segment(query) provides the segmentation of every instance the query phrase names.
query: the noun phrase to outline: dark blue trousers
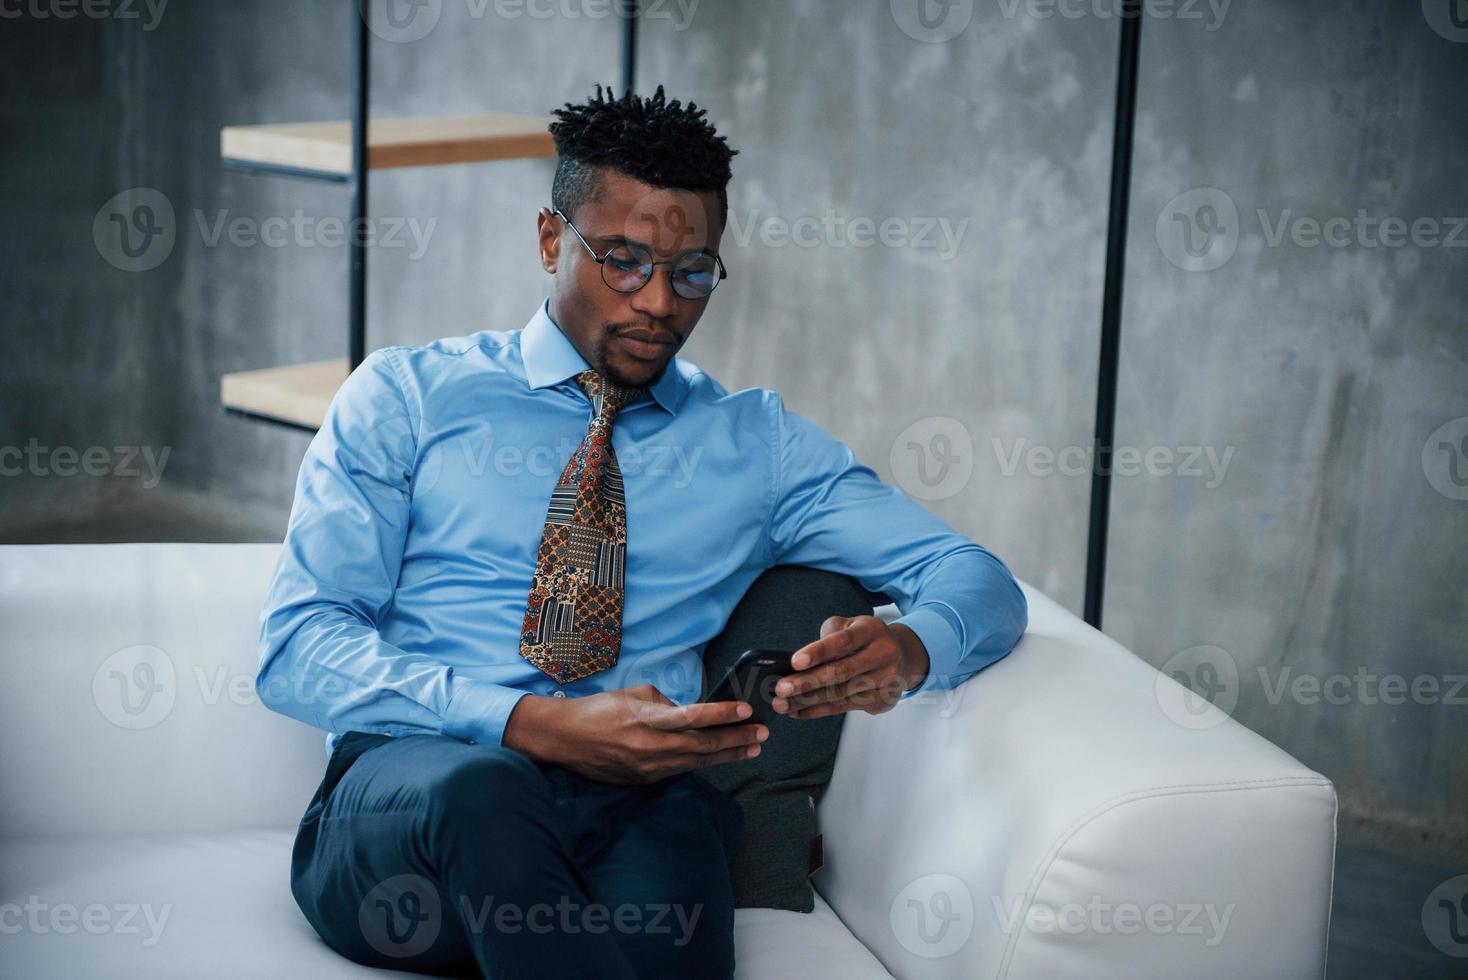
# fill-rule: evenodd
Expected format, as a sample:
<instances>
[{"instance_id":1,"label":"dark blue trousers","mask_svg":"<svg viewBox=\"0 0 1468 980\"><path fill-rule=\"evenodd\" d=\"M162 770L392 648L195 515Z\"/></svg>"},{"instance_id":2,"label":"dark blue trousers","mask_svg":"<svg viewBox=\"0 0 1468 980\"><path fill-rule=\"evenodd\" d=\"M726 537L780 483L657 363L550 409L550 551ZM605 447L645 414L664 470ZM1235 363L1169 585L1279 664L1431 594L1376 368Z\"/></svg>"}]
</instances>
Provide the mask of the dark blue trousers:
<instances>
[{"instance_id":1,"label":"dark blue trousers","mask_svg":"<svg viewBox=\"0 0 1468 980\"><path fill-rule=\"evenodd\" d=\"M728 868L744 831L744 814L736 801L692 771L635 787L604 784L500 746L472 745L438 735L386 736L350 732L335 743L324 779L300 823L291 863L292 893L309 922L334 950L365 965L433 974L503 978L729 978L734 971L733 897Z\"/></svg>"}]
</instances>

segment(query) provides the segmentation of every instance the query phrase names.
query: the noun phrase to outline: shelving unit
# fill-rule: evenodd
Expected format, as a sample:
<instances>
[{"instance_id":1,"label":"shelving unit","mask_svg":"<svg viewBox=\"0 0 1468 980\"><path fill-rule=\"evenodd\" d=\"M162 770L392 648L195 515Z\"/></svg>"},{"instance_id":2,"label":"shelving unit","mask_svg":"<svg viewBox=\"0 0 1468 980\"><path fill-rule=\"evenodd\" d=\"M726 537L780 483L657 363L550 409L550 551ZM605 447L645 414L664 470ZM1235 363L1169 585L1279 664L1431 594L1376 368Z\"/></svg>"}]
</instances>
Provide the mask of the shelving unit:
<instances>
[{"instance_id":1,"label":"shelving unit","mask_svg":"<svg viewBox=\"0 0 1468 980\"><path fill-rule=\"evenodd\" d=\"M368 170L555 156L554 145L543 118L502 114L467 117L377 119L368 125ZM352 176L351 122L345 121L223 127L221 134L221 155L227 168L259 172L272 171L346 181Z\"/></svg>"},{"instance_id":2,"label":"shelving unit","mask_svg":"<svg viewBox=\"0 0 1468 980\"><path fill-rule=\"evenodd\" d=\"M546 118L507 114L369 120L370 33L356 0L346 0L352 10L352 102L350 120L227 126L220 131L221 162L227 170L346 184L350 192L348 227L358 227L368 214L368 174L372 170L555 156ZM365 356L366 294L366 249L359 236L348 236L347 357L329 360L227 373L220 378L221 410L227 414L312 432L320 428L333 395ZM635 80L638 5L635 0L626 6L621 45L623 91L633 88Z\"/></svg>"},{"instance_id":3,"label":"shelving unit","mask_svg":"<svg viewBox=\"0 0 1468 980\"><path fill-rule=\"evenodd\" d=\"M227 410L241 415L314 431L320 426L332 398L351 372L347 357L287 366L228 373L221 377L221 401Z\"/></svg>"},{"instance_id":4,"label":"shelving unit","mask_svg":"<svg viewBox=\"0 0 1468 980\"><path fill-rule=\"evenodd\" d=\"M366 218L369 170L551 156L555 152L543 118L500 114L469 117L368 120L369 33L356 0L347 0L353 11L352 118L348 121L226 126L221 133L221 156L226 169L345 183L351 188L350 227ZM1114 120L1112 164L1094 439L1094 459L1089 512L1084 619L1100 628L1108 545L1111 479L1125 258L1126 222L1130 189L1142 0L1123 0ZM333 395L365 355L366 251L357 236L349 236L348 357L230 373L220 378L221 408L227 413L315 432L320 427ZM621 51L623 91L635 86L638 0L629 0L623 26Z\"/></svg>"}]
</instances>

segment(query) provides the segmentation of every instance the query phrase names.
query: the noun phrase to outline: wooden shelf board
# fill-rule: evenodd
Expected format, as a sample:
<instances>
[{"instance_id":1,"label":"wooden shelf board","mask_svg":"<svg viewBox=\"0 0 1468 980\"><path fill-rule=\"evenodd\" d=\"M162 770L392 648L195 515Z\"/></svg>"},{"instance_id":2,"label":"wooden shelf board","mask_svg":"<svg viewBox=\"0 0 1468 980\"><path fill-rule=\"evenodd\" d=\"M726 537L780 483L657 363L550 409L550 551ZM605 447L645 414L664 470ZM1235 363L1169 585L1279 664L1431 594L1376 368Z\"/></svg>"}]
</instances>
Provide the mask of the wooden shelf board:
<instances>
[{"instance_id":1,"label":"wooden shelf board","mask_svg":"<svg viewBox=\"0 0 1468 980\"><path fill-rule=\"evenodd\" d=\"M320 428L331 400L349 374L347 358L231 373L221 376L220 393L222 406L236 411L311 428Z\"/></svg>"},{"instance_id":2,"label":"wooden shelf board","mask_svg":"<svg viewBox=\"0 0 1468 980\"><path fill-rule=\"evenodd\" d=\"M368 167L378 169L489 161L503 159L556 156L545 118L505 114L467 117L372 119L368 125ZM233 161L339 175L351 173L350 124L346 120L223 127L220 140L222 158Z\"/></svg>"}]
</instances>

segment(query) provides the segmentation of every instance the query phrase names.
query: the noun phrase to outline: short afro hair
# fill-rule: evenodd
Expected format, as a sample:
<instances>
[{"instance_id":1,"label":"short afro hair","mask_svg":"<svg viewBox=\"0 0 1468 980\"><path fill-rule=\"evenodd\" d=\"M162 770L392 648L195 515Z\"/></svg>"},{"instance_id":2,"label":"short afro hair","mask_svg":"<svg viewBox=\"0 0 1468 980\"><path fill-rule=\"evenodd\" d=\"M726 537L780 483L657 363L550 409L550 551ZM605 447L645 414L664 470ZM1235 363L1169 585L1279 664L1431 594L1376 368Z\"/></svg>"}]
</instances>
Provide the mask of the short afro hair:
<instances>
[{"instance_id":1,"label":"short afro hair","mask_svg":"<svg viewBox=\"0 0 1468 980\"><path fill-rule=\"evenodd\" d=\"M597 85L595 96L580 104L569 103L554 112L555 119L549 126L559 157L552 188L552 205L570 217L582 203L596 199L599 192L599 170L604 167L654 187L717 194L721 223L727 221L727 185L731 178L730 160L736 153L705 119L707 111L690 102L685 106L677 100L667 101L661 84L651 97L636 96L629 90L620 98L612 98L612 89Z\"/></svg>"}]
</instances>

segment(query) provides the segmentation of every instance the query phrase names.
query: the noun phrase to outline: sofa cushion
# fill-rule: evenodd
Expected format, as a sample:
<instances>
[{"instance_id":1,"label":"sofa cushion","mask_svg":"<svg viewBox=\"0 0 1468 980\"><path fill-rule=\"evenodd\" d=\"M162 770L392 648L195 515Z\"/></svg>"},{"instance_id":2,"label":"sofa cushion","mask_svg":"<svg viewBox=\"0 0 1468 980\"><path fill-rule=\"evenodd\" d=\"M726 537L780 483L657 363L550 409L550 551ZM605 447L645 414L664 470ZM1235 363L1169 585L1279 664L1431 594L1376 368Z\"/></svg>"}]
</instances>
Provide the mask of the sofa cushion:
<instances>
[{"instance_id":1,"label":"sofa cushion","mask_svg":"<svg viewBox=\"0 0 1468 980\"><path fill-rule=\"evenodd\" d=\"M830 779L844 719L843 713L818 719L796 719L775 715L769 723L770 733L758 758L699 770L708 781L732 795L745 811L745 831L731 868L736 907L781 909L809 913L814 907L814 892L810 883L812 841L818 832L816 807ZM820 624L831 615L871 615L876 596L845 575L808 567L776 566L765 571L747 590L720 635L708 644L704 656L705 694L745 649L796 649L819 638Z\"/></svg>"},{"instance_id":2,"label":"sofa cushion","mask_svg":"<svg viewBox=\"0 0 1468 980\"><path fill-rule=\"evenodd\" d=\"M190 980L205 976L295 978L412 977L418 974L369 969L345 959L320 940L295 905L288 882L293 830L241 830L204 834L0 840L0 977L139 978ZM738 978L759 978L790 975L878 978L891 977L822 900L811 915L763 909L739 910L735 924Z\"/></svg>"}]
</instances>

